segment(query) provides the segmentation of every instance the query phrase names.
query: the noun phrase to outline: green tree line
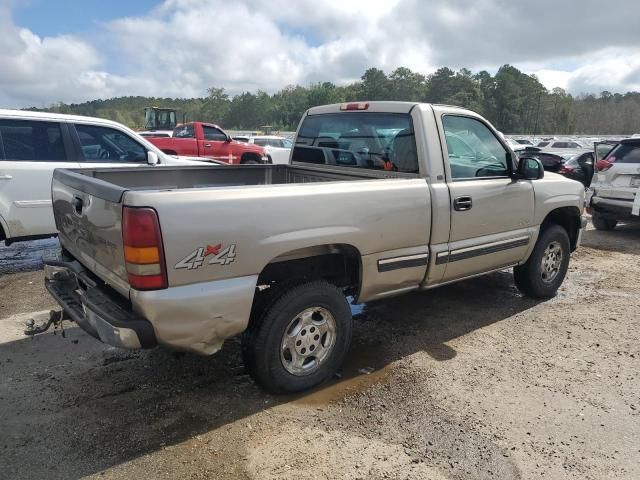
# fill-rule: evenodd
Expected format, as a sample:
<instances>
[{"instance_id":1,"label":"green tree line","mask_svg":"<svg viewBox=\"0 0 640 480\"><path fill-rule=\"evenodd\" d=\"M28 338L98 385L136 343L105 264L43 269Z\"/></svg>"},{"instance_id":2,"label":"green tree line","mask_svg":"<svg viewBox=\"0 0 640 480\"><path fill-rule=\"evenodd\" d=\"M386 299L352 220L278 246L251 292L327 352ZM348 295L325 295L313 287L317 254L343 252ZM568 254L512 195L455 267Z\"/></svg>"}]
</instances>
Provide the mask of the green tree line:
<instances>
[{"instance_id":1,"label":"green tree line","mask_svg":"<svg viewBox=\"0 0 640 480\"><path fill-rule=\"evenodd\" d=\"M48 111L101 117L111 119L133 127L143 127L143 108L147 106L170 107L177 109L179 120L196 120L216 123L228 129L255 129L262 125L270 125L282 130L294 130L304 110L316 105L362 100L391 100L432 102L466 107L483 115L504 133L534 134L628 134L640 132L640 92L630 92L623 94L604 92L574 96L557 87L550 91L542 85L535 75L528 75L509 65L504 65L493 75L485 71L474 73L467 69L456 71L444 66L429 76L401 67L388 74L374 67L366 70L359 81L341 87L330 82L315 83L308 86L292 85L272 94L263 91L245 92L232 96L227 93L224 88L210 87L206 97L182 99L147 97L121 97L75 104L58 103L50 107Z\"/></svg>"}]
</instances>

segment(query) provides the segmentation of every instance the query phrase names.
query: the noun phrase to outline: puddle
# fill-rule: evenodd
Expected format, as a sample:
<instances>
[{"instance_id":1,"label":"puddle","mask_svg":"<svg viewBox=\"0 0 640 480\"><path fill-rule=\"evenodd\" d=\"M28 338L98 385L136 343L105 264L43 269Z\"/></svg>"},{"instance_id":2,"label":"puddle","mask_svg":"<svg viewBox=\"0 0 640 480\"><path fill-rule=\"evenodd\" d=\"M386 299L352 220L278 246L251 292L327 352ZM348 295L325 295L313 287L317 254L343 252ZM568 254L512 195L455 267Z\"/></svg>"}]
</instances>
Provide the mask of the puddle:
<instances>
[{"instance_id":1,"label":"puddle","mask_svg":"<svg viewBox=\"0 0 640 480\"><path fill-rule=\"evenodd\" d=\"M392 370L391 364L380 369L367 374L360 373L356 370L355 374L340 379L336 379L329 383L324 385L318 389L312 391L304 396L293 401L293 405L300 405L316 407L327 406L340 400L351 394L363 391L372 386L384 382L389 376Z\"/></svg>"},{"instance_id":2,"label":"puddle","mask_svg":"<svg viewBox=\"0 0 640 480\"><path fill-rule=\"evenodd\" d=\"M352 344L343 366L334 379L320 386L301 397L297 397L293 402L294 404L319 407L331 404L353 393L363 391L376 384L385 382L393 370L393 366L385 361L384 351L376 345L366 342L360 342L356 340Z\"/></svg>"}]
</instances>

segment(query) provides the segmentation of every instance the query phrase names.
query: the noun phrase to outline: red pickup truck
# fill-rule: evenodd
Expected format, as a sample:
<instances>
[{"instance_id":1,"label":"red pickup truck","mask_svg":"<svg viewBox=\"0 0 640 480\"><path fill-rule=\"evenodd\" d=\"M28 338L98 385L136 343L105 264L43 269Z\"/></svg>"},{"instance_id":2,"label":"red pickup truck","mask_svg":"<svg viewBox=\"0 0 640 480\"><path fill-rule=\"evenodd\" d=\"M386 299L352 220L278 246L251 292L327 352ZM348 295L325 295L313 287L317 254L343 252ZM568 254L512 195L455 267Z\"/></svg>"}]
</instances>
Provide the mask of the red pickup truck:
<instances>
[{"instance_id":1,"label":"red pickup truck","mask_svg":"<svg viewBox=\"0 0 640 480\"><path fill-rule=\"evenodd\" d=\"M235 141L217 125L199 122L192 122L179 125L174 129L172 137L147 137L146 139L167 154L172 155L199 157L205 157L231 164L252 164L271 163L266 153L264 147Z\"/></svg>"}]
</instances>

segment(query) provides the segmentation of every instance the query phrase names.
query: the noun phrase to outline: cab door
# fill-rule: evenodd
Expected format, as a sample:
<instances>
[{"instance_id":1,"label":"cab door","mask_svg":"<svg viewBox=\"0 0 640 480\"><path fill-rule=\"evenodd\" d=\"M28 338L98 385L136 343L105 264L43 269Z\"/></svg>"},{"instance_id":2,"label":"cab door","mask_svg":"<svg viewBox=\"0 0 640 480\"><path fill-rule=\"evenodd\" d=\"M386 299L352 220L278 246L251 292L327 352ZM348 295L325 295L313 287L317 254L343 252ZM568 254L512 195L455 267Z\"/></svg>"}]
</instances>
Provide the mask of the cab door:
<instances>
[{"instance_id":1,"label":"cab door","mask_svg":"<svg viewBox=\"0 0 640 480\"><path fill-rule=\"evenodd\" d=\"M512 153L492 128L479 117L441 113L434 107L441 136L446 140L443 145L446 175L450 196L450 210L451 226L447 251L438 253L435 263L446 264L443 281L450 281L516 264L524 258L535 236L535 230L532 225L534 216L534 193L531 181L514 179L513 172L515 167Z\"/></svg>"},{"instance_id":2,"label":"cab door","mask_svg":"<svg viewBox=\"0 0 640 480\"><path fill-rule=\"evenodd\" d=\"M51 198L51 184L54 168L77 168L79 164L75 160L66 124L62 122L4 118L0 120L0 214L7 228L7 237L11 238L49 235L57 233L53 216Z\"/></svg>"},{"instance_id":3,"label":"cab door","mask_svg":"<svg viewBox=\"0 0 640 480\"><path fill-rule=\"evenodd\" d=\"M202 124L203 136L203 140L200 140L200 151L203 152L200 156L205 156L217 160L229 163L239 163L232 151L231 142L227 141L228 139L227 135L221 130L213 126Z\"/></svg>"}]
</instances>

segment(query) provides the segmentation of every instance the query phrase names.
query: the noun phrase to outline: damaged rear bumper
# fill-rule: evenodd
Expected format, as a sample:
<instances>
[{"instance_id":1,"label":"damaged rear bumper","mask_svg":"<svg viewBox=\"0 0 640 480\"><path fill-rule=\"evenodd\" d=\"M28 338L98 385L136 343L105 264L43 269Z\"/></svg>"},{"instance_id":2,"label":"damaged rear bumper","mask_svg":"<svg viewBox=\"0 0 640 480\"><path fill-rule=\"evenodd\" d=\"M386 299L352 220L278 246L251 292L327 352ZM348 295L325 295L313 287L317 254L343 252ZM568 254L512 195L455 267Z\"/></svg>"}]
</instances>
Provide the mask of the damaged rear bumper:
<instances>
[{"instance_id":1,"label":"damaged rear bumper","mask_svg":"<svg viewBox=\"0 0 640 480\"><path fill-rule=\"evenodd\" d=\"M130 349L151 348L156 346L157 342L152 324L132 311L124 300L120 300L117 295L108 293L107 288L98 286L79 262L59 254L44 257L45 273L45 287L72 320L87 333L107 344L118 347Z\"/></svg>"},{"instance_id":2,"label":"damaged rear bumper","mask_svg":"<svg viewBox=\"0 0 640 480\"><path fill-rule=\"evenodd\" d=\"M224 340L242 333L248 324L258 275L239 277L172 287L161 290L141 291L129 289L129 300L98 281L77 260L59 253L44 258L46 288L67 313L84 331L108 344L123 348L150 348L159 344L175 350L191 352L202 355L210 355L221 349Z\"/></svg>"}]
</instances>

